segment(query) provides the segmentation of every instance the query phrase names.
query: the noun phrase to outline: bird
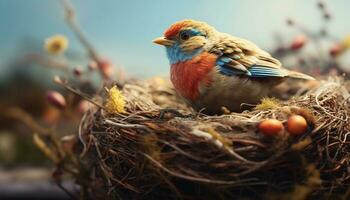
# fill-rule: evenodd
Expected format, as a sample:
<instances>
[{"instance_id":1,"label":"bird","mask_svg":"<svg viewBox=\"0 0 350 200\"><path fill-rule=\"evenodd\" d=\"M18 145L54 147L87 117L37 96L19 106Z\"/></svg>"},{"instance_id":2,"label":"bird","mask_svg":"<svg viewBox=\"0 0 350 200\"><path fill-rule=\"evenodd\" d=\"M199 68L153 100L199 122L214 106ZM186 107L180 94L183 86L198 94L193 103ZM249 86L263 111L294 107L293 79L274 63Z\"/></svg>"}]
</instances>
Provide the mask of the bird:
<instances>
[{"instance_id":1,"label":"bird","mask_svg":"<svg viewBox=\"0 0 350 200\"><path fill-rule=\"evenodd\" d=\"M261 49L252 42L245 39L233 36L227 33L219 32L215 28L204 22L191 19L186 19L174 23L170 27L166 29L162 37L155 38L153 42L159 45L165 46L167 55L170 65L170 79L177 94L196 110L208 114L221 114L225 108L233 112L242 112L242 104L256 104L260 102L262 98L267 96L272 87L276 86L288 78L311 80L315 78L305 74L283 68L281 62L274 58L267 52Z\"/></svg>"}]
</instances>

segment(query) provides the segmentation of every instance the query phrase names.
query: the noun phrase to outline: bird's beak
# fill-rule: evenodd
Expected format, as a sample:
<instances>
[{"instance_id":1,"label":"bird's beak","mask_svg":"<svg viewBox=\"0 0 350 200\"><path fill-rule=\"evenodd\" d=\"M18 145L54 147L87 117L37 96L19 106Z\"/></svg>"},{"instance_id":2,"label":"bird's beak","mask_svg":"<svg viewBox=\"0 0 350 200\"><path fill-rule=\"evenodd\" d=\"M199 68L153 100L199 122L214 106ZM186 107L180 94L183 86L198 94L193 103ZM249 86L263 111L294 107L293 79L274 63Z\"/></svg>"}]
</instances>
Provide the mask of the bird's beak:
<instances>
[{"instance_id":1,"label":"bird's beak","mask_svg":"<svg viewBox=\"0 0 350 200\"><path fill-rule=\"evenodd\" d=\"M172 40L167 39L163 37L159 37L155 39L154 38L153 43L154 43L165 46L172 46L175 42Z\"/></svg>"}]
</instances>

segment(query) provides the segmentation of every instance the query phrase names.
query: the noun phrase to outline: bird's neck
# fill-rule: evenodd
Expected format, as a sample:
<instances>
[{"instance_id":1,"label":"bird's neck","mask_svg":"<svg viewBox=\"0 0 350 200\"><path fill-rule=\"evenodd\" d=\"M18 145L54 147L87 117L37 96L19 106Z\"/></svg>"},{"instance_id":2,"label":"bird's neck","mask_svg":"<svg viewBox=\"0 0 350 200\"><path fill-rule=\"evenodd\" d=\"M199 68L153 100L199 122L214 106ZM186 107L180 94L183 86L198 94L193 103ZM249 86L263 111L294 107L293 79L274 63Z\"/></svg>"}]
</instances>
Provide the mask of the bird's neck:
<instances>
[{"instance_id":1,"label":"bird's neck","mask_svg":"<svg viewBox=\"0 0 350 200\"><path fill-rule=\"evenodd\" d=\"M171 64L171 80L177 92L182 96L190 101L194 101L198 98L199 94L199 88L202 84L206 85L210 84L211 80L209 76L209 72L214 68L216 64L217 56L206 52L200 54L189 59L188 60Z\"/></svg>"},{"instance_id":2,"label":"bird's neck","mask_svg":"<svg viewBox=\"0 0 350 200\"><path fill-rule=\"evenodd\" d=\"M175 43L173 46L169 47L166 48L167 56L170 62L170 64L174 64L179 62L183 62L189 60L203 52L203 48L199 48L191 52L184 52L180 46L179 43Z\"/></svg>"}]
</instances>

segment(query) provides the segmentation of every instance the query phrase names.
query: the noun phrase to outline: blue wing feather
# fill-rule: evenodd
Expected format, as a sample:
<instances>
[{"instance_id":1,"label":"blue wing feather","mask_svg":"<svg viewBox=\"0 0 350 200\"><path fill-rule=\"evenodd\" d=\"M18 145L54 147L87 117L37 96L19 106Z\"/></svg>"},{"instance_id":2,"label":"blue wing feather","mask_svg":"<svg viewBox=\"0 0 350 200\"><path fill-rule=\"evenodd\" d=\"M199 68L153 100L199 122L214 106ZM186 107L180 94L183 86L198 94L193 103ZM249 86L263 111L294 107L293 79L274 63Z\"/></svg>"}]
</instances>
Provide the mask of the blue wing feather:
<instances>
[{"instance_id":1,"label":"blue wing feather","mask_svg":"<svg viewBox=\"0 0 350 200\"><path fill-rule=\"evenodd\" d=\"M228 57L222 56L223 57L219 57L216 63L219 69L220 73L221 73L228 76L237 75L242 75L246 74L249 75L249 71L247 72L243 72L245 71L238 70L228 65L229 63L233 61L232 59Z\"/></svg>"},{"instance_id":2,"label":"blue wing feather","mask_svg":"<svg viewBox=\"0 0 350 200\"><path fill-rule=\"evenodd\" d=\"M268 67L255 65L250 67L249 66L248 71L252 74L249 76L254 77L284 77L288 75L286 70L281 69L277 68L274 68Z\"/></svg>"},{"instance_id":3,"label":"blue wing feather","mask_svg":"<svg viewBox=\"0 0 350 200\"><path fill-rule=\"evenodd\" d=\"M242 71L234 68L233 67L228 65L229 63L233 61L232 59L228 57L223 56L218 59L216 63L220 72L224 75L230 76L237 75L245 75L249 77L259 78L270 77L284 77L288 75L287 71L283 70L283 69L267 67L258 65L254 65L249 67L247 72Z\"/></svg>"},{"instance_id":4,"label":"blue wing feather","mask_svg":"<svg viewBox=\"0 0 350 200\"><path fill-rule=\"evenodd\" d=\"M247 73L237 70L236 70L231 67L223 65L222 66L218 65L219 67L219 69L220 73L221 73L228 76L238 75L242 75Z\"/></svg>"}]
</instances>

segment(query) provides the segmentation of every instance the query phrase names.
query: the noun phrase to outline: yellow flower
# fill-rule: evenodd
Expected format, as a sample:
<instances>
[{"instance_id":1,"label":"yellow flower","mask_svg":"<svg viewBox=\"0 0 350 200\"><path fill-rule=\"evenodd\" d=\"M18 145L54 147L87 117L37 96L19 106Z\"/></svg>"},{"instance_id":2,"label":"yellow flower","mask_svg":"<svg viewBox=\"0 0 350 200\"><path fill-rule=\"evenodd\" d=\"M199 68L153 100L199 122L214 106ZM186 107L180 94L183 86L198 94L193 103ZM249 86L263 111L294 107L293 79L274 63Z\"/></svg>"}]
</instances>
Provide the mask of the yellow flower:
<instances>
[{"instance_id":1,"label":"yellow flower","mask_svg":"<svg viewBox=\"0 0 350 200\"><path fill-rule=\"evenodd\" d=\"M55 35L50 37L45 40L44 48L48 53L53 54L60 54L64 52L67 48L69 43L67 38L65 36L61 35Z\"/></svg>"},{"instance_id":2,"label":"yellow flower","mask_svg":"<svg viewBox=\"0 0 350 200\"><path fill-rule=\"evenodd\" d=\"M345 49L349 49L350 47L350 35L347 35L342 41L341 43L342 45Z\"/></svg>"},{"instance_id":3,"label":"yellow flower","mask_svg":"<svg viewBox=\"0 0 350 200\"><path fill-rule=\"evenodd\" d=\"M119 113L124 113L125 111L125 98L121 92L121 91L116 88L116 86L115 86L108 90L108 98L107 98L105 106L107 111L110 113L114 114Z\"/></svg>"}]
</instances>

